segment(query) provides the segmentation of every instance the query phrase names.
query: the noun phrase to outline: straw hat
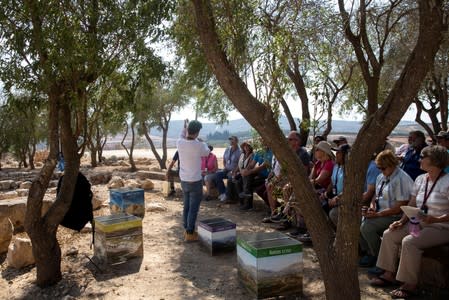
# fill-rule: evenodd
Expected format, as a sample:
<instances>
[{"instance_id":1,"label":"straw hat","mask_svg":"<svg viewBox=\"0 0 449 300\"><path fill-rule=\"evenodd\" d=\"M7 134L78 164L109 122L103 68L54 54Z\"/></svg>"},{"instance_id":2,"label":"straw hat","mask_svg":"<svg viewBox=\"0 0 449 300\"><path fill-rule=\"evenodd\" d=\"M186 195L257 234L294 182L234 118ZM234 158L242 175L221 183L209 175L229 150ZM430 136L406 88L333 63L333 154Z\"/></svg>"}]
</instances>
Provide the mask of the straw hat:
<instances>
[{"instance_id":1,"label":"straw hat","mask_svg":"<svg viewBox=\"0 0 449 300\"><path fill-rule=\"evenodd\" d=\"M321 141L316 145L316 149L318 149L324 152L329 155L332 159L335 159L335 156L333 152L332 151L331 145L327 142L325 141Z\"/></svg>"}]
</instances>

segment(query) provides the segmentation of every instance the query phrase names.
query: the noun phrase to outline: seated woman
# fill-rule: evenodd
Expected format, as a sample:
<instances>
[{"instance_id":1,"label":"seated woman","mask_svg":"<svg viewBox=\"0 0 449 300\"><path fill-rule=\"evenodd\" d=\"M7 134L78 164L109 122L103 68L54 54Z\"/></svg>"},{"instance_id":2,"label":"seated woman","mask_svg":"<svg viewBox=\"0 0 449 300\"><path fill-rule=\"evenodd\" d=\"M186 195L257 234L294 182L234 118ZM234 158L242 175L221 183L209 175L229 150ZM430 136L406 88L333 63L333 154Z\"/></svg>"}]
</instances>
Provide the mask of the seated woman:
<instances>
[{"instance_id":1,"label":"seated woman","mask_svg":"<svg viewBox=\"0 0 449 300\"><path fill-rule=\"evenodd\" d=\"M336 150L336 165L334 166L331 178L331 183L328 187L325 193L324 193L319 197L323 202L327 203L329 210L329 217L333 224L337 227L338 219L338 208L343 192L344 175L345 167L345 163L347 159L349 152L351 148L348 144L344 144L332 150Z\"/></svg>"},{"instance_id":2,"label":"seated woman","mask_svg":"<svg viewBox=\"0 0 449 300\"><path fill-rule=\"evenodd\" d=\"M424 249L444 244L449 243L449 175L442 170L449 164L449 154L443 146L428 146L421 151L420 166L427 174L423 174L417 177L413 189L409 206L420 208L421 212L417 216L420 221L421 230L418 236L411 236L406 225L409 220L405 214L398 220L390 224L389 228L384 232L376 267L382 268L386 272L370 281L374 285L385 285L393 283L397 280L404 283L390 293L393 298L406 298L416 293L422 254ZM400 251L399 267L397 263L399 248L403 249Z\"/></svg>"},{"instance_id":3,"label":"seated woman","mask_svg":"<svg viewBox=\"0 0 449 300\"><path fill-rule=\"evenodd\" d=\"M327 141L321 141L316 145L315 154L316 161L314 165L310 175L310 179L312 183L317 191L323 191L327 189L331 182L331 177L333 169L335 162L334 163L335 156L332 151L331 146Z\"/></svg>"},{"instance_id":4,"label":"seated woman","mask_svg":"<svg viewBox=\"0 0 449 300\"><path fill-rule=\"evenodd\" d=\"M202 157L202 162L201 167L202 175L206 188L205 201L209 201L213 199L214 198L210 196L210 190L213 183L213 176L218 169L218 161L216 156L213 152L212 154L213 148L212 144L207 146L210 150L210 154L206 157Z\"/></svg>"},{"instance_id":5,"label":"seated woman","mask_svg":"<svg viewBox=\"0 0 449 300\"><path fill-rule=\"evenodd\" d=\"M252 159L254 154L253 152L253 148L250 144L246 141L241 143L240 147L241 151L242 151L236 168L231 173L232 178L228 181L227 192L227 199L233 200L234 199L239 199L238 195L243 191L243 183L242 176L241 172L246 169Z\"/></svg>"},{"instance_id":6,"label":"seated woman","mask_svg":"<svg viewBox=\"0 0 449 300\"><path fill-rule=\"evenodd\" d=\"M399 162L395 154L390 150L384 150L378 154L375 160L377 166L381 171L376 180L375 194L371 201L370 207L365 207L362 211L363 220L360 227L361 236L360 243L361 248L366 254L359 262L359 267L370 267L374 266L378 255L381 242L381 238L384 231L394 221L398 220L401 216L402 211L399 207L407 204L411 196L413 185L413 181L409 175L398 166Z\"/></svg>"}]
</instances>

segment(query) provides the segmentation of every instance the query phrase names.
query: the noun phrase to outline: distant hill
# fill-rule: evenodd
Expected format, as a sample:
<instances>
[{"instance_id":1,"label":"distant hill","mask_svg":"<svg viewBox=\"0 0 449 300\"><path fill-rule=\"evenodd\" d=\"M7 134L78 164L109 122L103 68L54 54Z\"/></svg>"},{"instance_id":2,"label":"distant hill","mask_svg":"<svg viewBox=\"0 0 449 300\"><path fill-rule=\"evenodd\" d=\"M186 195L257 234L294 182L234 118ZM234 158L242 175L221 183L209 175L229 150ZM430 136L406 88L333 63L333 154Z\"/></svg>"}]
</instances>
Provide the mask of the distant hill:
<instances>
[{"instance_id":1,"label":"distant hill","mask_svg":"<svg viewBox=\"0 0 449 300\"><path fill-rule=\"evenodd\" d=\"M237 135L241 140L246 139L251 137L251 127L245 119L241 118L241 119L232 120L223 125L218 125L214 123L203 123L203 127L199 136L204 138L216 132L223 132L228 131L230 135ZM349 136L355 136L361 127L361 121L334 120L332 123L332 131L330 137L342 134L345 134ZM184 124L184 120L174 120L170 122L167 141L168 147L174 147L176 139L179 137ZM392 133L391 135L400 136L407 136L410 131L415 130L424 130L416 122L410 121L401 121ZM157 147L160 147L162 132L152 128L150 134ZM123 136L116 136L108 141L108 146L112 148L117 147ZM287 133L289 129L289 125L286 116L281 117L279 124L281 128ZM142 136L138 146L147 146L148 144ZM223 140L211 141L215 145L225 143L224 138Z\"/></svg>"},{"instance_id":2,"label":"distant hill","mask_svg":"<svg viewBox=\"0 0 449 300\"><path fill-rule=\"evenodd\" d=\"M250 131L251 127L247 121L243 118L241 119L233 120L226 124L220 126L214 123L203 123L203 127L201 131L201 136L206 136L215 132L229 131L231 134L242 133ZM334 120L332 123L332 134L339 134L348 133L355 134L361 129L361 121ZM401 121L400 123L393 133L394 134L407 134L411 130L423 129L413 121ZM182 130L184 122L183 120L176 120L170 122L168 134L168 138L177 138ZM289 125L286 117L282 116L279 123L282 130L289 130ZM161 132L152 130L151 134L157 136L161 136Z\"/></svg>"}]
</instances>

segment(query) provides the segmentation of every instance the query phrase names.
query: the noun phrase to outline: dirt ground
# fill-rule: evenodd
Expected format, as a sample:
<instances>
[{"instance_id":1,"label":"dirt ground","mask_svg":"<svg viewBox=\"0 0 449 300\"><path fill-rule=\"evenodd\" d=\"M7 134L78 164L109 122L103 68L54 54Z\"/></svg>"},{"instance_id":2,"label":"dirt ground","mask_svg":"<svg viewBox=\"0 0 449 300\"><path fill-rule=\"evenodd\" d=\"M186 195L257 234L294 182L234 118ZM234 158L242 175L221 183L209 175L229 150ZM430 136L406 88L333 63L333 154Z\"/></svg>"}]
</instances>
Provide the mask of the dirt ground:
<instances>
[{"instance_id":1,"label":"dirt ground","mask_svg":"<svg viewBox=\"0 0 449 300\"><path fill-rule=\"evenodd\" d=\"M254 298L238 280L236 252L216 256L212 256L198 243L187 243L183 241L181 192L177 183L177 197L164 198L161 192L162 182L155 181L155 190L145 192L145 200L147 208L152 203L160 203L167 210L155 212L146 211L143 221L143 234L144 254L142 259L134 259L124 264L99 268L90 261L94 253L90 246L92 237L91 233L80 233L60 227L58 233L62 251L62 265L63 279L57 285L41 290L33 283L36 276L36 268L31 266L20 270L7 268L6 255L0 256L0 299L250 299ZM260 232L275 231L273 225L261 223L262 218L267 214L262 200L255 201L255 209L245 213L238 209L238 205L221 205L217 200L201 203L198 220L214 217L223 217L237 223L237 232ZM304 245L303 258L303 295L291 299L324 299L324 288L317 259L312 247ZM389 299L388 290L370 288L364 269L360 269L359 276L363 299ZM109 197L108 188L104 185L93 186L94 192L104 200L106 205L95 212L95 216L111 214L107 205ZM151 166L137 166L144 171Z\"/></svg>"}]
</instances>

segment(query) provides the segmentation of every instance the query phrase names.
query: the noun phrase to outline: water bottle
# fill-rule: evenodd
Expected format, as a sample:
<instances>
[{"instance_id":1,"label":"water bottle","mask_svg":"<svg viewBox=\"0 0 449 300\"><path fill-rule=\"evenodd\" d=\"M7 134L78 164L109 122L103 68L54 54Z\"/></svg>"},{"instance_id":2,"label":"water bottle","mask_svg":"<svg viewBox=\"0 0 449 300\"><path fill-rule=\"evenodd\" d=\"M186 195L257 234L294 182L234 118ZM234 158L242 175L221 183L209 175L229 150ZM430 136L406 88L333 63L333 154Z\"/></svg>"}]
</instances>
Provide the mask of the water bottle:
<instances>
[{"instance_id":1,"label":"water bottle","mask_svg":"<svg viewBox=\"0 0 449 300\"><path fill-rule=\"evenodd\" d=\"M414 237L418 237L420 232L420 224L419 220L415 217L411 217L409 223L409 233Z\"/></svg>"}]
</instances>

